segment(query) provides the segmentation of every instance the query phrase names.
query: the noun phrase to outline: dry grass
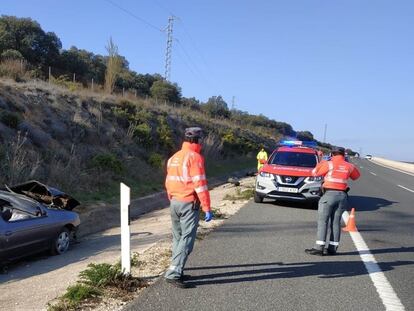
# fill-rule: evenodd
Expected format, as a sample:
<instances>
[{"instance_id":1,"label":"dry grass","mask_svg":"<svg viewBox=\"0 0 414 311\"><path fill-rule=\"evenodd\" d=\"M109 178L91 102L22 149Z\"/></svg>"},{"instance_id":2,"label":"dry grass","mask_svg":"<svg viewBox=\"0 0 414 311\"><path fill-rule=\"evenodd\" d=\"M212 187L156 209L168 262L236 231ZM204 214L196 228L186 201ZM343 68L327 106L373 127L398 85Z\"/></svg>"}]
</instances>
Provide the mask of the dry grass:
<instances>
[{"instance_id":1,"label":"dry grass","mask_svg":"<svg viewBox=\"0 0 414 311\"><path fill-rule=\"evenodd\" d=\"M0 62L0 76L7 77L14 79L16 81L18 81L24 78L26 74L26 62L22 60L14 59L5 59Z\"/></svg>"}]
</instances>

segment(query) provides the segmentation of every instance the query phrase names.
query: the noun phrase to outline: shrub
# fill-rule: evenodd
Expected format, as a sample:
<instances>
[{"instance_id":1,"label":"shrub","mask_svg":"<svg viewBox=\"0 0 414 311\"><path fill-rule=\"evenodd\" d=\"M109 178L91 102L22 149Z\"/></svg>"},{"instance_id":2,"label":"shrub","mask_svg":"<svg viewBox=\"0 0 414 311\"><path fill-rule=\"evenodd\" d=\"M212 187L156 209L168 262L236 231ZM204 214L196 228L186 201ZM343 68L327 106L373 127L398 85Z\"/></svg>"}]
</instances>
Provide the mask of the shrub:
<instances>
[{"instance_id":1,"label":"shrub","mask_svg":"<svg viewBox=\"0 0 414 311\"><path fill-rule=\"evenodd\" d=\"M82 84L80 83L74 82L66 75L62 75L56 78L51 77L51 82L53 82L55 84L66 88L73 92L73 91L80 90L83 88Z\"/></svg>"},{"instance_id":2,"label":"shrub","mask_svg":"<svg viewBox=\"0 0 414 311\"><path fill-rule=\"evenodd\" d=\"M76 284L76 285L68 287L66 292L63 297L63 298L69 300L72 304L77 304L83 300L99 296L101 295L101 292L97 289L93 287L87 285L81 284Z\"/></svg>"},{"instance_id":3,"label":"shrub","mask_svg":"<svg viewBox=\"0 0 414 311\"><path fill-rule=\"evenodd\" d=\"M108 287L116 287L117 289L131 291L141 286L145 286L146 282L133 277L129 274L125 274L122 272L120 260L117 264L111 265L106 263L98 264L89 264L87 269L83 271L79 274L80 282L89 286L101 289Z\"/></svg>"},{"instance_id":4,"label":"shrub","mask_svg":"<svg viewBox=\"0 0 414 311\"><path fill-rule=\"evenodd\" d=\"M164 157L160 154L156 153L151 153L148 159L148 162L152 167L157 168L162 168L163 166Z\"/></svg>"},{"instance_id":5,"label":"shrub","mask_svg":"<svg viewBox=\"0 0 414 311\"><path fill-rule=\"evenodd\" d=\"M4 59L0 64L0 76L11 78L18 82L22 79L26 72L25 62L24 64L23 60L15 59Z\"/></svg>"},{"instance_id":6,"label":"shrub","mask_svg":"<svg viewBox=\"0 0 414 311\"><path fill-rule=\"evenodd\" d=\"M123 278L122 270L121 272L120 266L116 265L111 265L106 263L98 264L94 264L92 263L87 266L88 268L80 273L79 275L81 282L89 286L100 287L104 287L111 284L115 283L117 279Z\"/></svg>"},{"instance_id":7,"label":"shrub","mask_svg":"<svg viewBox=\"0 0 414 311\"><path fill-rule=\"evenodd\" d=\"M158 123L157 131L158 137L158 141L161 147L168 151L169 151L174 147L174 143L171 129L167 122L166 118L160 116L158 119L159 125Z\"/></svg>"},{"instance_id":8,"label":"shrub","mask_svg":"<svg viewBox=\"0 0 414 311\"><path fill-rule=\"evenodd\" d=\"M130 115L126 109L119 107L114 107L113 106L112 111L117 118L123 120L128 120Z\"/></svg>"},{"instance_id":9,"label":"shrub","mask_svg":"<svg viewBox=\"0 0 414 311\"><path fill-rule=\"evenodd\" d=\"M2 114L1 112L0 118L1 122L8 126L9 127L14 129L18 129L17 128L21 121L20 117L16 113L8 112L3 112Z\"/></svg>"},{"instance_id":10,"label":"shrub","mask_svg":"<svg viewBox=\"0 0 414 311\"><path fill-rule=\"evenodd\" d=\"M110 171L119 174L123 172L124 168L123 163L114 155L109 153L105 153L103 154L99 154L93 157L92 162L92 167L97 168L104 171Z\"/></svg>"},{"instance_id":11,"label":"shrub","mask_svg":"<svg viewBox=\"0 0 414 311\"><path fill-rule=\"evenodd\" d=\"M234 195L228 194L225 195L224 200L236 201L239 200L248 200L253 197L254 193L254 189L248 189L241 191L241 190L238 186Z\"/></svg>"},{"instance_id":12,"label":"shrub","mask_svg":"<svg viewBox=\"0 0 414 311\"><path fill-rule=\"evenodd\" d=\"M135 127L133 135L137 140L140 143L145 147L147 147L151 146L152 142L152 130L150 126L147 124L143 123L141 124L140 124Z\"/></svg>"}]
</instances>

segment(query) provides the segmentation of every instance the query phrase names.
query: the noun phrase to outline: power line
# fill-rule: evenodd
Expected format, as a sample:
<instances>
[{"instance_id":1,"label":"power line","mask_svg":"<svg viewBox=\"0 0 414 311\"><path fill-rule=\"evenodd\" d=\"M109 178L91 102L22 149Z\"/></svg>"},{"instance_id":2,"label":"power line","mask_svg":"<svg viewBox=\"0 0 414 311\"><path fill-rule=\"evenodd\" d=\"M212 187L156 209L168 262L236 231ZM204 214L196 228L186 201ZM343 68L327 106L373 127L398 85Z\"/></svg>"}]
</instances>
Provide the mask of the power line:
<instances>
[{"instance_id":1,"label":"power line","mask_svg":"<svg viewBox=\"0 0 414 311\"><path fill-rule=\"evenodd\" d=\"M174 38L177 43L180 47L189 61L189 62L194 68L197 73L210 87L211 89L211 85L209 81L203 74L199 69L197 65L194 62L184 47L181 43L177 38Z\"/></svg>"},{"instance_id":2,"label":"power line","mask_svg":"<svg viewBox=\"0 0 414 311\"><path fill-rule=\"evenodd\" d=\"M184 64L187 68L193 75L195 77L199 78L199 77L189 65L183 57L184 56L181 56L180 52L176 55L178 55L181 60L182 60Z\"/></svg>"},{"instance_id":3,"label":"power line","mask_svg":"<svg viewBox=\"0 0 414 311\"><path fill-rule=\"evenodd\" d=\"M122 7L116 3L110 0L104 0L120 10L134 18L140 21L150 27L160 32L164 33L165 31L149 22L133 13L130 11Z\"/></svg>"},{"instance_id":4,"label":"power line","mask_svg":"<svg viewBox=\"0 0 414 311\"><path fill-rule=\"evenodd\" d=\"M158 1L154 0L150 1L153 3L154 3L160 8L170 15L176 15L173 12L163 5Z\"/></svg>"},{"instance_id":5,"label":"power line","mask_svg":"<svg viewBox=\"0 0 414 311\"><path fill-rule=\"evenodd\" d=\"M181 19L180 22L181 22L179 25L181 24L182 28L183 29L185 34L188 38L190 43L193 47L193 48L198 54L200 58L203 62L204 64L207 68L209 67L205 59L205 58L201 52L198 48L195 42L192 38L190 34L187 30L185 26L184 27L184 23Z\"/></svg>"}]
</instances>

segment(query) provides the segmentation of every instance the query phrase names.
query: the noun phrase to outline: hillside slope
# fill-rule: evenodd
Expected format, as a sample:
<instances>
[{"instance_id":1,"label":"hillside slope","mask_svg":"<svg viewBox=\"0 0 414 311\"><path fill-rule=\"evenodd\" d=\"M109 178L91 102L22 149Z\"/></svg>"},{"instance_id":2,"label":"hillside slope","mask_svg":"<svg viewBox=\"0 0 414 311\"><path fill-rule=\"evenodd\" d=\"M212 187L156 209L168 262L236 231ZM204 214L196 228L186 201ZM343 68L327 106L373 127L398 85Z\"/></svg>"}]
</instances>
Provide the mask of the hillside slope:
<instances>
[{"instance_id":1,"label":"hillside slope","mask_svg":"<svg viewBox=\"0 0 414 311\"><path fill-rule=\"evenodd\" d=\"M282 134L266 135L262 129L240 124L226 119L210 118L200 111L183 106L177 107L158 103L151 99L124 98L83 91L70 91L61 87L41 81L33 81L20 83L4 79L0 81L0 115L1 167L0 183L12 184L29 179L36 179L76 194L82 199L95 200L115 197L118 187L112 187L122 180L133 186L135 195L160 190L164 176L164 162L180 145L184 129L189 126L200 126L205 129L207 136L204 143L204 152L208 167L206 172L209 176L228 170L233 170L243 167L255 167L254 155L262 142L271 150Z\"/></svg>"}]
</instances>

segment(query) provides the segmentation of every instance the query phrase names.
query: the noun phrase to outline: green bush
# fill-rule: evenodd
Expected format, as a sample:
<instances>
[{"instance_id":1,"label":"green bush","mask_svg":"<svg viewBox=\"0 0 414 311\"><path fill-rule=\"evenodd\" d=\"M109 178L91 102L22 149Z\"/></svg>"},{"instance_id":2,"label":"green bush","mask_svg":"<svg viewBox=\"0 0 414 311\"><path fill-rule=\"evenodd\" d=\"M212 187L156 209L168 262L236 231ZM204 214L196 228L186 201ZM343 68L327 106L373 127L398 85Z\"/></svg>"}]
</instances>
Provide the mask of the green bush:
<instances>
[{"instance_id":1,"label":"green bush","mask_svg":"<svg viewBox=\"0 0 414 311\"><path fill-rule=\"evenodd\" d=\"M157 126L158 141L161 147L168 151L172 150L174 146L172 131L165 117L160 116L158 119L158 128Z\"/></svg>"},{"instance_id":2,"label":"green bush","mask_svg":"<svg viewBox=\"0 0 414 311\"><path fill-rule=\"evenodd\" d=\"M147 147L151 146L152 142L152 131L151 127L147 124L146 123L142 123L142 124L137 125L134 130L134 136L140 144L141 144L145 147Z\"/></svg>"},{"instance_id":3,"label":"green bush","mask_svg":"<svg viewBox=\"0 0 414 311\"><path fill-rule=\"evenodd\" d=\"M114 107L113 106L112 111L116 118L122 121L128 121L130 119L130 115L126 109L119 107Z\"/></svg>"},{"instance_id":4,"label":"green bush","mask_svg":"<svg viewBox=\"0 0 414 311\"><path fill-rule=\"evenodd\" d=\"M97 289L93 287L83 284L77 284L67 288L67 290L63 297L63 298L68 300L73 304L77 304L83 300L99 296L101 295L101 292Z\"/></svg>"},{"instance_id":5,"label":"green bush","mask_svg":"<svg viewBox=\"0 0 414 311\"><path fill-rule=\"evenodd\" d=\"M99 154L93 157L92 162L92 167L97 168L103 171L110 171L115 173L118 174L122 173L124 171L124 167L122 162L114 155L109 153L105 153L103 154Z\"/></svg>"},{"instance_id":6,"label":"green bush","mask_svg":"<svg viewBox=\"0 0 414 311\"><path fill-rule=\"evenodd\" d=\"M136 111L134 117L133 115L133 120L137 122L138 123L148 123L151 121L152 117L152 116L151 112L143 109Z\"/></svg>"},{"instance_id":7,"label":"green bush","mask_svg":"<svg viewBox=\"0 0 414 311\"><path fill-rule=\"evenodd\" d=\"M116 283L117 280L122 278L123 276L122 272L119 265L111 265L106 263L98 264L94 264L92 263L87 266L88 268L80 273L79 275L81 282L89 286L100 287L104 287L108 285Z\"/></svg>"},{"instance_id":8,"label":"green bush","mask_svg":"<svg viewBox=\"0 0 414 311\"><path fill-rule=\"evenodd\" d=\"M1 112L0 118L1 122L8 126L8 127L16 129L20 123L21 121L20 117L16 113L8 112L3 112L2 114Z\"/></svg>"},{"instance_id":9,"label":"green bush","mask_svg":"<svg viewBox=\"0 0 414 311\"><path fill-rule=\"evenodd\" d=\"M148 159L148 162L152 167L157 168L162 168L163 166L164 158L161 154L155 153L151 153Z\"/></svg>"}]
</instances>

